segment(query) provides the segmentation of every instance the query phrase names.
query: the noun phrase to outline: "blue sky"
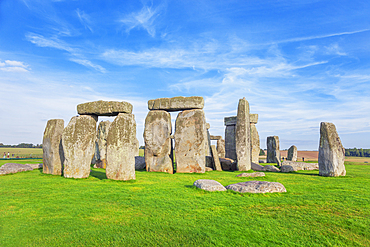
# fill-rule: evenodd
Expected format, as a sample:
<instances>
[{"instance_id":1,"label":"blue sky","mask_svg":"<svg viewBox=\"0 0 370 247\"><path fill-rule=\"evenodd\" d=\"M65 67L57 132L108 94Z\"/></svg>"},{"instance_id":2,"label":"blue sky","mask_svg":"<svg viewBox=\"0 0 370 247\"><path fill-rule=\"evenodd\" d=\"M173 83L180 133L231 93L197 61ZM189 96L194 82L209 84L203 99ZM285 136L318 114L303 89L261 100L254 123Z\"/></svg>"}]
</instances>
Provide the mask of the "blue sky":
<instances>
[{"instance_id":1,"label":"blue sky","mask_svg":"<svg viewBox=\"0 0 370 247\"><path fill-rule=\"evenodd\" d=\"M223 117L236 115L238 100L244 97L249 101L251 113L259 113L258 129L262 148L266 147L266 136L279 135L282 150L294 145L300 150L317 150L319 141L319 126L322 121L334 123L345 147L370 147L370 1L144 1L0 0L0 108L1 112L0 141L7 144L28 143L42 143L42 135L48 119L63 118L66 126L71 117L77 114L76 109L77 104L97 100L110 100L127 101L133 104L137 127L137 136L141 145L148 100L163 97L186 96L203 96L205 100L205 111L212 135L224 135ZM172 113L172 119L176 119L176 113Z\"/></svg>"}]
</instances>

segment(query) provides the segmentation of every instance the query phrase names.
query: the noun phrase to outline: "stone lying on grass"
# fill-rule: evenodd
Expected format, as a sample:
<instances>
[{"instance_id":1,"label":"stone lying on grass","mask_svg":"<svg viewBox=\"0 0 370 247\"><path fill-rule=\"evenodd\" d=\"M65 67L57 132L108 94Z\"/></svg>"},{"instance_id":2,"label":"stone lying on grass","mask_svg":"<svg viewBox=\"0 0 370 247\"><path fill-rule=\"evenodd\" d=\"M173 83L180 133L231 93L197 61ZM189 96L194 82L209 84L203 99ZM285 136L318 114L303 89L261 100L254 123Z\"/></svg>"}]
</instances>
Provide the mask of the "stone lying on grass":
<instances>
[{"instance_id":1,"label":"stone lying on grass","mask_svg":"<svg viewBox=\"0 0 370 247\"><path fill-rule=\"evenodd\" d=\"M242 173L236 176L237 177L264 177L265 175L265 173L261 172L256 172L252 173Z\"/></svg>"},{"instance_id":2,"label":"stone lying on grass","mask_svg":"<svg viewBox=\"0 0 370 247\"><path fill-rule=\"evenodd\" d=\"M287 173L288 172L293 172L301 170L318 170L319 168L319 167L318 163L310 163L298 162L284 161L282 164L281 168L281 172Z\"/></svg>"},{"instance_id":3,"label":"stone lying on grass","mask_svg":"<svg viewBox=\"0 0 370 247\"><path fill-rule=\"evenodd\" d=\"M22 164L12 163L7 163L0 167L0 175L4 175L8 174L21 172L26 171L30 171L34 169L31 166Z\"/></svg>"},{"instance_id":4,"label":"stone lying on grass","mask_svg":"<svg viewBox=\"0 0 370 247\"><path fill-rule=\"evenodd\" d=\"M263 171L278 172L280 172L279 168L275 167L276 166L267 165L265 167L264 165Z\"/></svg>"},{"instance_id":5,"label":"stone lying on grass","mask_svg":"<svg viewBox=\"0 0 370 247\"><path fill-rule=\"evenodd\" d=\"M255 171L264 171L263 168L264 170L264 166L257 164L253 162L251 164L251 169Z\"/></svg>"},{"instance_id":6,"label":"stone lying on grass","mask_svg":"<svg viewBox=\"0 0 370 247\"><path fill-rule=\"evenodd\" d=\"M250 181L246 182L243 182L226 186L226 189L231 190L242 193L267 193L282 192L286 192L286 190L284 186L280 183L276 182L258 181Z\"/></svg>"},{"instance_id":7,"label":"stone lying on grass","mask_svg":"<svg viewBox=\"0 0 370 247\"><path fill-rule=\"evenodd\" d=\"M233 171L236 170L236 163L233 159L227 158L219 158L221 164L222 170L228 171L229 170Z\"/></svg>"},{"instance_id":8,"label":"stone lying on grass","mask_svg":"<svg viewBox=\"0 0 370 247\"><path fill-rule=\"evenodd\" d=\"M43 168L43 163L40 163L36 164L24 164L29 166L33 169L38 169Z\"/></svg>"},{"instance_id":9,"label":"stone lying on grass","mask_svg":"<svg viewBox=\"0 0 370 247\"><path fill-rule=\"evenodd\" d=\"M226 189L223 185L218 182L214 180L202 179L198 179L200 180L195 181L193 185L197 187L198 188L208 191L226 191Z\"/></svg>"},{"instance_id":10,"label":"stone lying on grass","mask_svg":"<svg viewBox=\"0 0 370 247\"><path fill-rule=\"evenodd\" d=\"M85 103L77 105L77 108L78 114L83 115L87 115L108 116L116 116L120 113L126 113L131 114L133 108L132 104L129 103L124 101L120 102L116 101L105 101L99 100L101 101L97 101Z\"/></svg>"}]
</instances>

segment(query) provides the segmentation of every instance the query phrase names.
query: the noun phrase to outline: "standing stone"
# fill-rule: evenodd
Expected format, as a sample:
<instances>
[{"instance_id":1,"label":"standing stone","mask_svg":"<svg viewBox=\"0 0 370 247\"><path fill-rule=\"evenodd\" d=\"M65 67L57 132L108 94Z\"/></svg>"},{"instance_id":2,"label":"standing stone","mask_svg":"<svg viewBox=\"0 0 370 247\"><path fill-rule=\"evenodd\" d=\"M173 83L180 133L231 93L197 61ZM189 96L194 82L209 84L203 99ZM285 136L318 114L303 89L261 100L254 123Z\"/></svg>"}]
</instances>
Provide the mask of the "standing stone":
<instances>
[{"instance_id":1,"label":"standing stone","mask_svg":"<svg viewBox=\"0 0 370 247\"><path fill-rule=\"evenodd\" d=\"M320 136L319 155L318 159L319 167L319 176L346 176L346 170L344 165L345 155L345 150L342 145L341 141L339 137L334 124L326 122L321 122L320 129Z\"/></svg>"},{"instance_id":2,"label":"standing stone","mask_svg":"<svg viewBox=\"0 0 370 247\"><path fill-rule=\"evenodd\" d=\"M247 171L251 169L251 136L250 131L249 108L249 102L244 98L239 100L236 128L236 136L235 134L236 142L237 165L239 171Z\"/></svg>"},{"instance_id":3,"label":"standing stone","mask_svg":"<svg viewBox=\"0 0 370 247\"><path fill-rule=\"evenodd\" d=\"M297 160L297 147L294 145L292 145L288 150L287 160L296 162Z\"/></svg>"},{"instance_id":4,"label":"standing stone","mask_svg":"<svg viewBox=\"0 0 370 247\"><path fill-rule=\"evenodd\" d=\"M279 143L279 137L277 136L269 136L271 137L267 137L267 163L277 163L279 167L280 165L281 167L281 159Z\"/></svg>"},{"instance_id":5,"label":"standing stone","mask_svg":"<svg viewBox=\"0 0 370 247\"><path fill-rule=\"evenodd\" d=\"M225 157L228 158L235 160L237 159L236 150L235 132L236 130L236 117L225 117L224 119L225 127L226 125L225 132Z\"/></svg>"},{"instance_id":6,"label":"standing stone","mask_svg":"<svg viewBox=\"0 0 370 247\"><path fill-rule=\"evenodd\" d=\"M214 165L214 166L215 169L213 170L222 171L222 169L219 158L215 145L211 145L212 154Z\"/></svg>"},{"instance_id":7,"label":"standing stone","mask_svg":"<svg viewBox=\"0 0 370 247\"><path fill-rule=\"evenodd\" d=\"M218 139L217 142L217 151L220 158L225 158L225 140L223 139Z\"/></svg>"},{"instance_id":8,"label":"standing stone","mask_svg":"<svg viewBox=\"0 0 370 247\"><path fill-rule=\"evenodd\" d=\"M62 137L64 126L64 119L52 119L47 121L47 125L44 132L43 141L43 173L56 175L60 175L62 174L64 158L63 152L62 141Z\"/></svg>"},{"instance_id":9,"label":"standing stone","mask_svg":"<svg viewBox=\"0 0 370 247\"><path fill-rule=\"evenodd\" d=\"M135 119L133 114L121 113L115 118L110 127L107 138L107 161L106 174L108 179L121 180L127 180L136 179L135 174L135 165L136 143L136 124Z\"/></svg>"},{"instance_id":10,"label":"standing stone","mask_svg":"<svg viewBox=\"0 0 370 247\"><path fill-rule=\"evenodd\" d=\"M171 116L168 112L160 110L151 110L148 114L145 120L145 128L143 137L145 142L145 156L146 170L150 172L166 172L172 174L173 172L173 165L171 157L171 134L172 130L171 121Z\"/></svg>"},{"instance_id":11,"label":"standing stone","mask_svg":"<svg viewBox=\"0 0 370 247\"><path fill-rule=\"evenodd\" d=\"M205 173L206 153L206 146L205 144L207 136L206 133L206 124L204 111L199 109L195 109L193 110L186 110L179 113L176 120L175 143L175 151L177 168L177 172L182 173Z\"/></svg>"},{"instance_id":12,"label":"standing stone","mask_svg":"<svg viewBox=\"0 0 370 247\"><path fill-rule=\"evenodd\" d=\"M253 123L250 124L251 132L251 149L252 159L252 163L259 164L260 143L259 135L255 124Z\"/></svg>"},{"instance_id":13,"label":"standing stone","mask_svg":"<svg viewBox=\"0 0 370 247\"><path fill-rule=\"evenodd\" d=\"M96 136L96 122L94 118L90 116L86 115L80 115L82 116L73 117L63 132L62 139L63 149L65 158L64 167L64 177L69 178L87 178L90 173L90 169L91 159L94 153L94 149Z\"/></svg>"},{"instance_id":14,"label":"standing stone","mask_svg":"<svg viewBox=\"0 0 370 247\"><path fill-rule=\"evenodd\" d=\"M97 163L99 163L99 167L104 168L105 170L106 166L107 146L107 138L110 126L111 126L111 123L108 119L107 121L103 121L99 123L98 128L97 138L96 147L97 145L96 155Z\"/></svg>"},{"instance_id":15,"label":"standing stone","mask_svg":"<svg viewBox=\"0 0 370 247\"><path fill-rule=\"evenodd\" d=\"M211 146L211 136L209 131L210 127L210 124L208 123L206 123L207 138L206 141L206 156L210 156L212 155Z\"/></svg>"}]
</instances>

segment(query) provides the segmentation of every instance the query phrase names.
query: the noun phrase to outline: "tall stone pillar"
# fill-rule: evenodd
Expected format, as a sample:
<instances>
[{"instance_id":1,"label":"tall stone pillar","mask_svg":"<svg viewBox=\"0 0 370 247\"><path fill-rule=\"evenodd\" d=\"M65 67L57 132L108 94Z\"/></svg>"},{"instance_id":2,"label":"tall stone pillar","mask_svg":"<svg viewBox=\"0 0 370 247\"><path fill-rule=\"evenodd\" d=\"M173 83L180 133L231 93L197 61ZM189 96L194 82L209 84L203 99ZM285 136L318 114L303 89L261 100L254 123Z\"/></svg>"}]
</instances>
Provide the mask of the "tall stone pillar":
<instances>
[{"instance_id":1,"label":"tall stone pillar","mask_svg":"<svg viewBox=\"0 0 370 247\"><path fill-rule=\"evenodd\" d=\"M345 155L345 150L343 147L335 126L333 123L321 122L320 129L320 135L319 156L318 160L319 166L319 176L346 176L346 170L344 165Z\"/></svg>"},{"instance_id":2,"label":"tall stone pillar","mask_svg":"<svg viewBox=\"0 0 370 247\"><path fill-rule=\"evenodd\" d=\"M236 150L235 134L236 130L236 116L232 117L225 117L224 119L224 123L226 127L225 130L225 157L228 158L235 160L237 159Z\"/></svg>"},{"instance_id":3,"label":"tall stone pillar","mask_svg":"<svg viewBox=\"0 0 370 247\"><path fill-rule=\"evenodd\" d=\"M64 119L52 119L48 121L44 132L43 141L43 173L56 175L60 175L62 174L64 158L62 143L62 136L64 128Z\"/></svg>"},{"instance_id":4,"label":"tall stone pillar","mask_svg":"<svg viewBox=\"0 0 370 247\"><path fill-rule=\"evenodd\" d=\"M107 144L107 138L109 130L111 123L108 119L107 121L103 121L99 123L97 132L96 149L96 153L95 158L96 156L96 162L98 166L105 169L106 167Z\"/></svg>"},{"instance_id":5,"label":"tall stone pillar","mask_svg":"<svg viewBox=\"0 0 370 247\"><path fill-rule=\"evenodd\" d=\"M258 114L250 114L250 119L251 137L251 149L252 163L259 164L260 142L259 135L257 130L256 125L258 121Z\"/></svg>"},{"instance_id":6,"label":"tall stone pillar","mask_svg":"<svg viewBox=\"0 0 370 247\"><path fill-rule=\"evenodd\" d=\"M225 158L225 140L221 138L219 139L217 139L217 151L220 158Z\"/></svg>"},{"instance_id":7,"label":"tall stone pillar","mask_svg":"<svg viewBox=\"0 0 370 247\"><path fill-rule=\"evenodd\" d=\"M238 110L237 114L236 133L235 137L236 141L237 166L239 171L247 171L251 169L251 142L250 127L249 104L247 100L244 98L239 100Z\"/></svg>"},{"instance_id":8,"label":"tall stone pillar","mask_svg":"<svg viewBox=\"0 0 370 247\"><path fill-rule=\"evenodd\" d=\"M144 137L145 145L145 156L146 170L152 172L166 172L172 174L173 172L173 165L171 155L172 143L171 134L172 130L171 121L171 116L168 112L161 110L154 110L149 112L146 118L145 123Z\"/></svg>"},{"instance_id":9,"label":"tall stone pillar","mask_svg":"<svg viewBox=\"0 0 370 247\"><path fill-rule=\"evenodd\" d=\"M271 137L267 137L267 163L277 163L279 167L280 165L281 167L281 159L279 143L279 137L277 136L269 136Z\"/></svg>"},{"instance_id":10,"label":"tall stone pillar","mask_svg":"<svg viewBox=\"0 0 370 247\"><path fill-rule=\"evenodd\" d=\"M123 113L119 113L115 119L110 126L107 138L107 161L106 174L108 179L121 180L131 180L136 179L135 174L135 165L136 143L136 124L135 119L133 114Z\"/></svg>"},{"instance_id":11,"label":"tall stone pillar","mask_svg":"<svg viewBox=\"0 0 370 247\"><path fill-rule=\"evenodd\" d=\"M297 147L293 145L288 149L287 158L287 160L296 162L297 160Z\"/></svg>"},{"instance_id":12,"label":"tall stone pillar","mask_svg":"<svg viewBox=\"0 0 370 247\"><path fill-rule=\"evenodd\" d=\"M175 152L176 158L177 172L182 173L190 173L194 172L199 173L205 173L206 157L206 141L207 137L205 115L203 110L197 109L192 110L185 110L179 113L176 120L175 139Z\"/></svg>"},{"instance_id":13,"label":"tall stone pillar","mask_svg":"<svg viewBox=\"0 0 370 247\"><path fill-rule=\"evenodd\" d=\"M208 123L206 123L207 138L206 141L206 156L210 156L212 155L211 146L211 141L209 129L210 129L210 124Z\"/></svg>"},{"instance_id":14,"label":"tall stone pillar","mask_svg":"<svg viewBox=\"0 0 370 247\"><path fill-rule=\"evenodd\" d=\"M87 178L90 173L90 166L92 157L94 154L96 135L96 118L88 115L81 115L72 118L67 126L63 131L62 140L64 155L65 159L64 164L64 177L69 178Z\"/></svg>"}]
</instances>

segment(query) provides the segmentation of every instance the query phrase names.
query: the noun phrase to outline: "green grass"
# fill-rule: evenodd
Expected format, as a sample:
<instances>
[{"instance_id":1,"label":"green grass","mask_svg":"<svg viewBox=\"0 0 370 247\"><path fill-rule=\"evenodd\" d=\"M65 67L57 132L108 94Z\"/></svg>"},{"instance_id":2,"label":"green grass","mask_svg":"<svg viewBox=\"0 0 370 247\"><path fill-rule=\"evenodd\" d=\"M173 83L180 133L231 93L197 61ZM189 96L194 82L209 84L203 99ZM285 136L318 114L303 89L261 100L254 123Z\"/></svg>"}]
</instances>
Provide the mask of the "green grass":
<instances>
[{"instance_id":1,"label":"green grass","mask_svg":"<svg viewBox=\"0 0 370 247\"><path fill-rule=\"evenodd\" d=\"M283 183L288 192L279 194L242 194L229 191L225 192L206 192L191 186L196 179L215 179L224 185L256 179L235 177L242 172L220 172L214 171L203 174L176 174L136 172L136 181L127 182L107 180L103 169L92 169L91 176L86 179L66 179L62 177L43 174L42 169L10 175L0 176L0 246L277 246L370 246L370 165L346 164L347 176L335 178L318 176L318 171L302 171L295 173L274 173L266 172L266 177L257 179L261 181L274 181Z\"/></svg>"},{"instance_id":2,"label":"green grass","mask_svg":"<svg viewBox=\"0 0 370 247\"><path fill-rule=\"evenodd\" d=\"M8 148L0 148L0 158L3 158L4 151L5 152L7 156L8 152L10 153L10 158L13 158L12 154L14 154L14 158L18 157L17 156L21 157L25 157L30 158L28 157L38 158L42 158L43 154L43 149L41 148Z\"/></svg>"}]
</instances>

